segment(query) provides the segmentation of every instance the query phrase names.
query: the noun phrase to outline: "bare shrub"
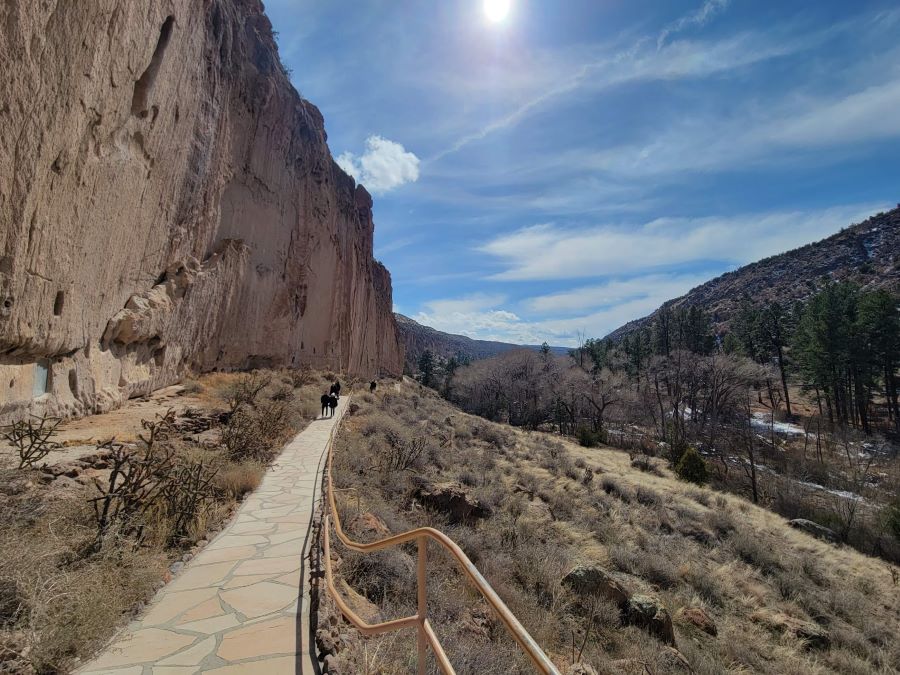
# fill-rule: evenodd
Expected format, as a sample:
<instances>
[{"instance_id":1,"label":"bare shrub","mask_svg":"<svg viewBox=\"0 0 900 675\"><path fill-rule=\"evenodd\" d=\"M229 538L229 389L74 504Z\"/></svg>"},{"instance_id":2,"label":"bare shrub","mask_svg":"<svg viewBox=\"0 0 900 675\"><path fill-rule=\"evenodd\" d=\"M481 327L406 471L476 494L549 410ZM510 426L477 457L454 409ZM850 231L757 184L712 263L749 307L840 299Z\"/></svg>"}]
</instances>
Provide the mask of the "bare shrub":
<instances>
[{"instance_id":1,"label":"bare shrub","mask_svg":"<svg viewBox=\"0 0 900 675\"><path fill-rule=\"evenodd\" d=\"M201 462L179 462L163 479L160 494L170 524L167 541L171 544L188 538L200 519L205 518L215 504L214 481L217 472Z\"/></svg>"},{"instance_id":2,"label":"bare shrub","mask_svg":"<svg viewBox=\"0 0 900 675\"><path fill-rule=\"evenodd\" d=\"M44 415L40 417L32 416L25 420L17 421L3 430L2 437L15 448L19 457L19 469L30 467L46 457L50 452L60 448L59 444L50 440L55 434L61 419Z\"/></svg>"},{"instance_id":3,"label":"bare shrub","mask_svg":"<svg viewBox=\"0 0 900 675\"><path fill-rule=\"evenodd\" d=\"M287 370L286 374L294 388L298 388L315 383L317 378L308 364L304 364L296 368Z\"/></svg>"},{"instance_id":4,"label":"bare shrub","mask_svg":"<svg viewBox=\"0 0 900 675\"><path fill-rule=\"evenodd\" d=\"M635 491L635 499L641 504L648 506L656 505L661 503L661 499L658 493L644 486L639 485Z\"/></svg>"},{"instance_id":5,"label":"bare shrub","mask_svg":"<svg viewBox=\"0 0 900 675\"><path fill-rule=\"evenodd\" d=\"M630 503L632 499L631 492L612 478L605 475L601 481L601 486L604 491L607 494L614 496L626 503Z\"/></svg>"},{"instance_id":6,"label":"bare shrub","mask_svg":"<svg viewBox=\"0 0 900 675\"><path fill-rule=\"evenodd\" d=\"M255 372L240 377L224 389L222 396L229 410L233 414L240 408L244 406L254 406L261 392L271 383L272 379L270 375L259 372Z\"/></svg>"},{"instance_id":7,"label":"bare shrub","mask_svg":"<svg viewBox=\"0 0 900 675\"><path fill-rule=\"evenodd\" d=\"M221 442L227 450L228 456L235 461L255 461L268 462L270 449L268 444L259 432L257 417L252 410L245 408L239 408L232 413L227 423L221 431Z\"/></svg>"},{"instance_id":8,"label":"bare shrub","mask_svg":"<svg viewBox=\"0 0 900 675\"><path fill-rule=\"evenodd\" d=\"M408 438L390 428L385 434L386 446L381 455L381 468L386 471L405 471L411 469L417 463L427 447L427 438L423 436Z\"/></svg>"},{"instance_id":9,"label":"bare shrub","mask_svg":"<svg viewBox=\"0 0 900 675\"><path fill-rule=\"evenodd\" d=\"M154 506L163 486L161 478L171 470L173 465L173 449L163 443L164 425L174 420L174 416L153 422L143 421L149 433L141 438L145 448L140 452L110 441L97 447L107 452L112 466L108 483L93 482L100 495L91 500L94 510L96 530L96 547L100 546L113 524L121 533L141 538L145 525L144 517Z\"/></svg>"},{"instance_id":10,"label":"bare shrub","mask_svg":"<svg viewBox=\"0 0 900 675\"><path fill-rule=\"evenodd\" d=\"M501 430L500 426L489 424L484 424L471 429L474 435L486 443L498 449L500 449L511 444L512 440L512 435L507 432Z\"/></svg>"}]
</instances>

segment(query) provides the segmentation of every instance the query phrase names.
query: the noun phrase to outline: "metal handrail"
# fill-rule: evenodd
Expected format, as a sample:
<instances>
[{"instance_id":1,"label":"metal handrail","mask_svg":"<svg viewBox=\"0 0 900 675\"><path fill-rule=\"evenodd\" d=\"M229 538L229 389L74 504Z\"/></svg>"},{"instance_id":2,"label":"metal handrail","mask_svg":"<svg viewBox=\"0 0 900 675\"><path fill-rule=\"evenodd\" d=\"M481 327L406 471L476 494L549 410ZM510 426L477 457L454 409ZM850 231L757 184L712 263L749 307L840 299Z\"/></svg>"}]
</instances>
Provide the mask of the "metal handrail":
<instances>
[{"instance_id":1,"label":"metal handrail","mask_svg":"<svg viewBox=\"0 0 900 675\"><path fill-rule=\"evenodd\" d=\"M427 540L431 539L445 548L453 557L476 588L490 605L539 672L545 675L559 675L558 669L512 613L468 557L453 540L437 529L426 527L418 528L373 542L365 543L353 541L344 533L335 501L332 473L334 439L341 420L332 428L327 447L327 512L325 516L323 541L326 585L343 616L364 635L372 635L417 626L418 674L424 675L426 666L426 648L430 646L444 675L455 675L455 671L449 661L427 618L426 572L427 568ZM351 610L334 586L330 555L330 531L332 523L339 540L351 550L368 553L415 540L418 546L417 582L417 615L377 624L369 624Z\"/></svg>"}]
</instances>

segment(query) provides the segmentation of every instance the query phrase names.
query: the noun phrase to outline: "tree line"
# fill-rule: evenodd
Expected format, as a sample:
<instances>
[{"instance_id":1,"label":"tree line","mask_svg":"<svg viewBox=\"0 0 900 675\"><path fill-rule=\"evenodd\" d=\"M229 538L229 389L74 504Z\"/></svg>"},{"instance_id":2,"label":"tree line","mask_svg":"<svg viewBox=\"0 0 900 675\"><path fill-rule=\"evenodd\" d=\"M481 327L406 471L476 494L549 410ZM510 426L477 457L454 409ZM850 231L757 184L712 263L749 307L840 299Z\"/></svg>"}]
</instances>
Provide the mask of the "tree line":
<instances>
[{"instance_id":1,"label":"tree line","mask_svg":"<svg viewBox=\"0 0 900 675\"><path fill-rule=\"evenodd\" d=\"M422 356L419 378L468 412L523 428L549 430L575 437L585 446L606 443L645 454L665 456L679 475L702 483L708 478L745 493L754 501L778 502L781 513L811 515L806 507L788 503L795 491L776 485L774 473L853 492L864 491L871 476L871 459L847 446L853 434L897 437L900 427L897 400L897 370L900 365L900 316L897 297L885 291L866 291L848 283L829 283L805 302L786 308L775 302L756 304L744 297L733 316L716 330L709 314L699 307L662 307L649 324L619 339L587 339L567 356L554 355L549 348L508 352L494 358L461 365L456 360ZM776 420L786 420L805 431L797 459L787 455L776 431ZM835 527L849 539L857 514L858 502L849 502ZM866 539L872 547L881 535L873 534ZM844 462L837 472L829 466L836 461Z\"/></svg>"}]
</instances>

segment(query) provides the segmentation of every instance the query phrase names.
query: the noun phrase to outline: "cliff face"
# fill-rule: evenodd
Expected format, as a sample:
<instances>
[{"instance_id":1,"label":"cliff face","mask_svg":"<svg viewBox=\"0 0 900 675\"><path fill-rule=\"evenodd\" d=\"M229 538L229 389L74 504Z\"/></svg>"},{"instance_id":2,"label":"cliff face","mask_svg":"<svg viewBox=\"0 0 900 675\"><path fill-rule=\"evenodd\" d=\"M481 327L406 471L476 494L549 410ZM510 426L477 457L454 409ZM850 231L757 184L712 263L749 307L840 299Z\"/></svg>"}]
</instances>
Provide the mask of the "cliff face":
<instances>
[{"instance_id":1,"label":"cliff face","mask_svg":"<svg viewBox=\"0 0 900 675\"><path fill-rule=\"evenodd\" d=\"M31 409L72 415L107 409L128 398L174 382L189 368L200 370L312 364L367 375L401 373L403 356L393 320L390 275L372 256L372 198L332 161L320 112L296 93L280 65L269 22L258 0L97 0L76 3L9 0L0 7L0 271L0 418Z\"/></svg>"}]
</instances>

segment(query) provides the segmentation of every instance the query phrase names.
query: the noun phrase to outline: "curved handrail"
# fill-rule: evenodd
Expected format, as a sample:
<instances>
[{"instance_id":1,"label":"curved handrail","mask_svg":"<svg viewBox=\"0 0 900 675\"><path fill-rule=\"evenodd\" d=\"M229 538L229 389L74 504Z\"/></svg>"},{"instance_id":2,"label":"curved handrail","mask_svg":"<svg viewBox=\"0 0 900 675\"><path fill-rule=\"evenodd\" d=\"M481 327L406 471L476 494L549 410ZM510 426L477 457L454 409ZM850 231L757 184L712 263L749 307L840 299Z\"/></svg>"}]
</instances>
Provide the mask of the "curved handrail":
<instances>
[{"instance_id":1,"label":"curved handrail","mask_svg":"<svg viewBox=\"0 0 900 675\"><path fill-rule=\"evenodd\" d=\"M457 544L441 531L428 527L417 528L373 542L365 543L353 541L343 531L334 494L332 475L334 437L340 423L339 419L330 433L327 450L327 497L329 510L337 536L346 547L359 552L371 552L415 540L419 542L419 614L409 617L375 625L367 624L349 608L334 588L330 560L330 535L331 518L326 514L324 539L326 579L329 589L343 615L364 634L375 634L391 630L418 625L422 636L429 642L444 673L454 672L425 616L424 607L424 572L426 539L431 539L446 549L460 565L463 571L488 603L538 670L546 675L559 675L559 671L490 585L477 568ZM420 673L422 666L422 642L420 638Z\"/></svg>"}]
</instances>

